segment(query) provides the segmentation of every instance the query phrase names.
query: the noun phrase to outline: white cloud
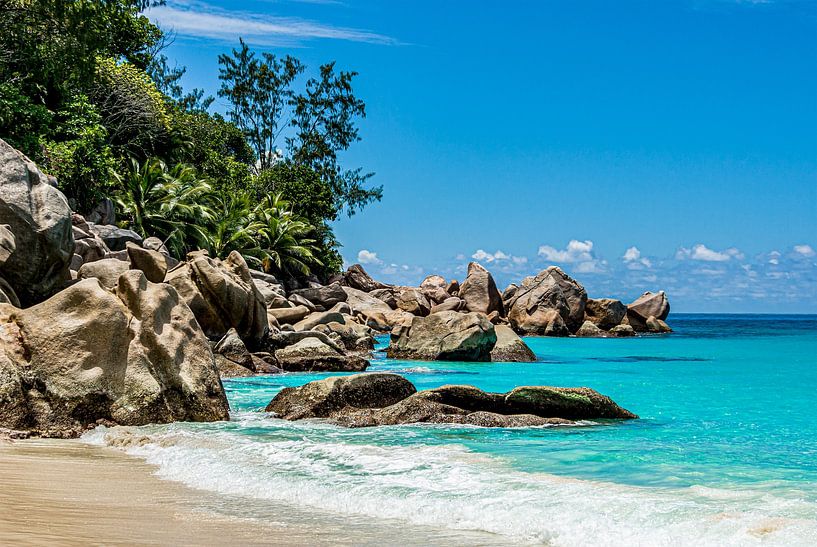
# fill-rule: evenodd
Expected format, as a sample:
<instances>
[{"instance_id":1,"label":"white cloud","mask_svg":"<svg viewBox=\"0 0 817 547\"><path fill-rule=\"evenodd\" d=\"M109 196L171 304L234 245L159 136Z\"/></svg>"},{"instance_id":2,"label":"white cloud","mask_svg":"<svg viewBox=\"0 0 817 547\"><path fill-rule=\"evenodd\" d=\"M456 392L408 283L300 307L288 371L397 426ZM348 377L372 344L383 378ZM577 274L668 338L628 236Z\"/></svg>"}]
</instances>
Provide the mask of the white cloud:
<instances>
[{"instance_id":1,"label":"white cloud","mask_svg":"<svg viewBox=\"0 0 817 547\"><path fill-rule=\"evenodd\" d=\"M527 262L527 257L520 257L509 255L499 249L494 253L489 253L482 249L479 249L471 255L471 258L477 261L491 263L495 261L502 261L511 260L517 264L523 264ZM458 259L463 255L458 255Z\"/></svg>"},{"instance_id":2,"label":"white cloud","mask_svg":"<svg viewBox=\"0 0 817 547\"><path fill-rule=\"evenodd\" d=\"M637 247L633 246L628 248L622 258L629 269L640 269L643 267L650 268L652 265L651 261L647 258L642 256L640 251Z\"/></svg>"},{"instance_id":3,"label":"white cloud","mask_svg":"<svg viewBox=\"0 0 817 547\"><path fill-rule=\"evenodd\" d=\"M549 261L563 263L574 263L585 262L594 260L592 252L593 246L593 242L589 240L583 241L571 240L563 251L548 245L541 245L538 250L538 255Z\"/></svg>"},{"instance_id":4,"label":"white cloud","mask_svg":"<svg viewBox=\"0 0 817 547\"><path fill-rule=\"evenodd\" d=\"M357 261L361 264L382 264L382 260L379 259L376 252L372 252L368 250L364 249L359 251L357 257Z\"/></svg>"},{"instance_id":5,"label":"white cloud","mask_svg":"<svg viewBox=\"0 0 817 547\"><path fill-rule=\"evenodd\" d=\"M716 262L726 262L733 258L740 260L745 256L737 249L733 247L720 252L707 247L703 244L696 244L690 249L686 248L682 248L677 251L675 257L679 260L689 259L701 261Z\"/></svg>"},{"instance_id":6,"label":"white cloud","mask_svg":"<svg viewBox=\"0 0 817 547\"><path fill-rule=\"evenodd\" d=\"M816 252L810 245L805 244L803 245L794 245L794 251L799 254L805 257L811 257L815 256Z\"/></svg>"},{"instance_id":7,"label":"white cloud","mask_svg":"<svg viewBox=\"0 0 817 547\"><path fill-rule=\"evenodd\" d=\"M223 9L206 3L194 0L177 0L173 6L160 6L150 9L147 13L151 20L162 27L171 29L180 35L229 41L236 41L240 35L248 42L260 45L280 45L312 39L328 39L391 45L398 43L393 38L365 30L327 25L313 21L291 17L281 17L243 11Z\"/></svg>"}]
</instances>

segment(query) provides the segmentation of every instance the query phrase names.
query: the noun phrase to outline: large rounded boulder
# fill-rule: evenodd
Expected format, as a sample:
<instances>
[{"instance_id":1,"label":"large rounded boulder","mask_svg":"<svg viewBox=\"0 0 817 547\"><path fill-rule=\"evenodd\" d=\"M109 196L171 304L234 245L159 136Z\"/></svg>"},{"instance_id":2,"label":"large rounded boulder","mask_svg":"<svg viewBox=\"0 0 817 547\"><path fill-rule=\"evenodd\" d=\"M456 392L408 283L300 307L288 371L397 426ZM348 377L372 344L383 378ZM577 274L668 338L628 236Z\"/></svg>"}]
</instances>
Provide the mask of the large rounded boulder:
<instances>
[{"instance_id":1,"label":"large rounded boulder","mask_svg":"<svg viewBox=\"0 0 817 547\"><path fill-rule=\"evenodd\" d=\"M460 313L452 311L444 311L425 317L415 317L408 327L399 328L387 351L388 357L402 359L462 361L489 361L494 347L497 341L497 337L494 326L483 313Z\"/></svg>"},{"instance_id":2,"label":"large rounded boulder","mask_svg":"<svg viewBox=\"0 0 817 547\"><path fill-rule=\"evenodd\" d=\"M190 308L207 336L215 340L221 339L232 327L251 350L260 344L268 332L269 324L264 300L254 283L247 265L243 257L234 251L223 261L209 257L206 251L197 251L188 254L188 260L166 274L165 281L175 288Z\"/></svg>"},{"instance_id":3,"label":"large rounded boulder","mask_svg":"<svg viewBox=\"0 0 817 547\"><path fill-rule=\"evenodd\" d=\"M633 302L626 307L629 315L634 314L644 322L651 316L663 321L666 319L670 311L670 307L668 299L663 290L657 293L653 293L648 291L643 294Z\"/></svg>"},{"instance_id":4,"label":"large rounded boulder","mask_svg":"<svg viewBox=\"0 0 817 547\"><path fill-rule=\"evenodd\" d=\"M0 276L8 282L24 307L38 303L55 293L70 276L69 268L74 252L74 241L70 207L64 195L50 184L48 179L30 159L0 139L0 224L6 224L15 237L16 251L10 254L4 262L0 263Z\"/></svg>"},{"instance_id":5,"label":"large rounded boulder","mask_svg":"<svg viewBox=\"0 0 817 547\"><path fill-rule=\"evenodd\" d=\"M44 436L76 436L89 426L101 421L124 425L139 425L180 421L212 421L228 419L228 405L209 344L190 309L174 288L168 285L149 283L140 271L130 271L121 276L114 291L105 290L96 279L82 280L38 305L22 310L0 303L0 427L33 431Z\"/></svg>"},{"instance_id":6,"label":"large rounded boulder","mask_svg":"<svg viewBox=\"0 0 817 547\"><path fill-rule=\"evenodd\" d=\"M505 315L502 296L499 292L492 276L488 270L476 262L471 262L468 267L467 277L459 288L458 297L464 301L467 311L489 314L495 311L501 316Z\"/></svg>"},{"instance_id":7,"label":"large rounded boulder","mask_svg":"<svg viewBox=\"0 0 817 547\"><path fill-rule=\"evenodd\" d=\"M520 286L506 291L508 309L508 318L511 325L518 333L563 336L575 331L583 324L587 295L585 289L577 282L557 267L552 266L534 276L525 278Z\"/></svg>"}]
</instances>

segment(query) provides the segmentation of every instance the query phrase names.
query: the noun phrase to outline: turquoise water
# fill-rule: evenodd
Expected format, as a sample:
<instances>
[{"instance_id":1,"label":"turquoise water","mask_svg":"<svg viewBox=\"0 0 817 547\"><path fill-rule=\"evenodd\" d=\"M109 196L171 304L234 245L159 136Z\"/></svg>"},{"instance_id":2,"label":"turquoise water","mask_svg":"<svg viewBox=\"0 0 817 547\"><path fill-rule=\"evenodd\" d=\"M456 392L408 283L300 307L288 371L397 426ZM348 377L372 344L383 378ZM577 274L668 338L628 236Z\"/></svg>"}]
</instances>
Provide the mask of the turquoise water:
<instances>
[{"instance_id":1,"label":"turquoise water","mask_svg":"<svg viewBox=\"0 0 817 547\"><path fill-rule=\"evenodd\" d=\"M159 466L159 475L220 494L315 508L333 514L398 521L438 529L488 532L494 540L565 545L791 544L817 544L817 427L813 416L817 401L817 316L750 316L672 315L673 334L632 339L525 339L539 358L536 363L468 363L395 361L377 352L369 370L403 373L421 389L452 383L472 384L489 391L506 391L520 385L590 386L641 416L637 421L569 427L506 429L419 425L349 430L318 422L291 423L269 418L261 411L282 387L299 385L326 375L296 374L238 379L225 382L235 419L227 424L176 424L138 429L148 440L130 451ZM116 432L93 433L110 441Z\"/></svg>"}]
</instances>

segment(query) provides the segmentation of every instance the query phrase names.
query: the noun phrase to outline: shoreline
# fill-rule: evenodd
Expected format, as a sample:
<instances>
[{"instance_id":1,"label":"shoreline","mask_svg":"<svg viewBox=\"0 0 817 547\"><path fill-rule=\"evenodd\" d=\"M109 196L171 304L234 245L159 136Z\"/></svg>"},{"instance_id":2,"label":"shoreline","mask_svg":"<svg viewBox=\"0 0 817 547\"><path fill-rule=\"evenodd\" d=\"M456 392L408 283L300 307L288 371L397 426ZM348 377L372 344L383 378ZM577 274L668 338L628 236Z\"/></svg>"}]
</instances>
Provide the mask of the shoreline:
<instances>
[{"instance_id":1,"label":"shoreline","mask_svg":"<svg viewBox=\"0 0 817 547\"><path fill-rule=\"evenodd\" d=\"M75 545L79 544L200 545L385 545L398 539L402 545L447 545L451 544L508 545L508 539L486 533L428 528L403 522L377 519L361 519L271 503L275 516L271 519L268 510L262 518L255 500L199 490L155 476L156 467L140 459L113 448L96 446L77 439L66 440L34 438L14 441L0 439L0 529L0 545Z\"/></svg>"}]
</instances>

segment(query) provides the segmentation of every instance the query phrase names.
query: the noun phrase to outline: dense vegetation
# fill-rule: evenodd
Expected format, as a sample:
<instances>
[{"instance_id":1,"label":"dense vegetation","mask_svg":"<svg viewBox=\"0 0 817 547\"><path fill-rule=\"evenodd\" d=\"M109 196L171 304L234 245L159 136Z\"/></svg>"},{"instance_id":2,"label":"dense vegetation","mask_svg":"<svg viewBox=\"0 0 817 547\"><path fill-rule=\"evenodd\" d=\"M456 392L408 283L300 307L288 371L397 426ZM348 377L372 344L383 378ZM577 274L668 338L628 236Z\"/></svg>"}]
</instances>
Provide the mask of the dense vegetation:
<instances>
[{"instance_id":1,"label":"dense vegetation","mask_svg":"<svg viewBox=\"0 0 817 547\"><path fill-rule=\"evenodd\" d=\"M205 248L216 257L238 250L251 262L270 271L299 277L313 272L324 278L341 267L338 245L329 223L344 213L351 215L382 196L382 188L366 186L372 174L342 166L338 155L359 139L357 121L365 115L365 104L353 92L354 72L339 71L332 62L322 65L313 76L297 58L254 52L245 44L219 57L220 96L230 104L225 116L209 111L213 100L198 89L186 92L179 83L186 69L172 66L162 52L169 38L143 14L154 2L139 0L0 0L0 137L27 154L56 179L75 210L86 214L103 198L113 198L122 223L146 236L160 236L179 256L192 248Z\"/></svg>"}]
</instances>

